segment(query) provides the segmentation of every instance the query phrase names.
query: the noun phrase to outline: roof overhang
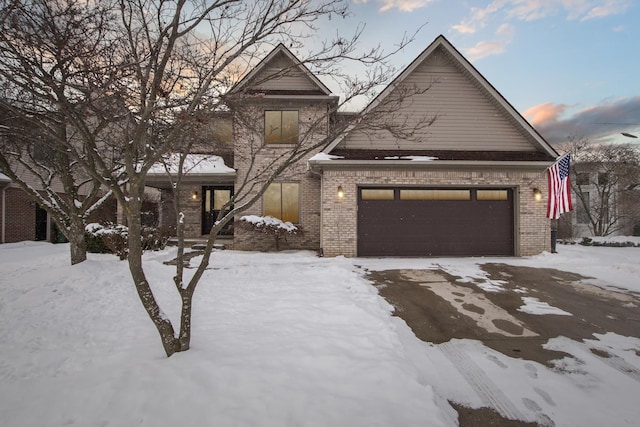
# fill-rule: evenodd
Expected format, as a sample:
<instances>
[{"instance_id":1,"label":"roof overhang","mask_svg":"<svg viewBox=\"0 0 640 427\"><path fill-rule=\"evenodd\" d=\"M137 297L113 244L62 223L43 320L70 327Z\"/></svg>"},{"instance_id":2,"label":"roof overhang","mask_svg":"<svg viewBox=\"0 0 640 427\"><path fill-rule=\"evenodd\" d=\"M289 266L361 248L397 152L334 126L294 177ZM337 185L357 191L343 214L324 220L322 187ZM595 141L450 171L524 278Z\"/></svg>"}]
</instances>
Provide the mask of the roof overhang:
<instances>
[{"instance_id":1,"label":"roof overhang","mask_svg":"<svg viewBox=\"0 0 640 427\"><path fill-rule=\"evenodd\" d=\"M419 170L439 169L511 169L544 170L553 164L554 160L548 161L486 161L464 160L439 160L425 161L403 160L346 160L334 159L332 160L310 160L308 163L312 170L346 169L351 170L364 169L421 169Z\"/></svg>"},{"instance_id":2,"label":"roof overhang","mask_svg":"<svg viewBox=\"0 0 640 427\"><path fill-rule=\"evenodd\" d=\"M213 185L219 183L224 183L226 184L235 182L236 177L236 173L226 172L228 173L200 173L184 175L181 179L181 184L194 185ZM176 181L177 175L164 173L160 174L149 173L146 177L145 184L148 187L163 189L168 189L172 188L174 182Z\"/></svg>"}]
</instances>

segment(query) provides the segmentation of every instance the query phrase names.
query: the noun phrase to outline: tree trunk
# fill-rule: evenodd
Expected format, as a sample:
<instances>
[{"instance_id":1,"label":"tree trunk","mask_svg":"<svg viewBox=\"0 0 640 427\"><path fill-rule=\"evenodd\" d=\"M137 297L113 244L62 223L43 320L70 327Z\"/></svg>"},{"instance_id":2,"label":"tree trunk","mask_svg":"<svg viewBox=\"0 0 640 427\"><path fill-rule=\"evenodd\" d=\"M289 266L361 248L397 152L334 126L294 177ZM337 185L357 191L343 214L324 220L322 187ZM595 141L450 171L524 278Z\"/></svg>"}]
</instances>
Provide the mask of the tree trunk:
<instances>
[{"instance_id":1,"label":"tree trunk","mask_svg":"<svg viewBox=\"0 0 640 427\"><path fill-rule=\"evenodd\" d=\"M181 320L179 340L179 351L185 351L190 348L191 328L192 302L193 293L188 290L184 290L183 294L181 296L182 301Z\"/></svg>"},{"instance_id":2,"label":"tree trunk","mask_svg":"<svg viewBox=\"0 0 640 427\"><path fill-rule=\"evenodd\" d=\"M70 248L71 266L86 261L87 255L86 242L84 236L84 224L82 220L74 221L70 226L69 236L66 236L70 243Z\"/></svg>"},{"instance_id":3,"label":"tree trunk","mask_svg":"<svg viewBox=\"0 0 640 427\"><path fill-rule=\"evenodd\" d=\"M134 196L132 201L129 202L129 206L127 218L129 226L129 233L128 244L129 250L128 261L129 267L138 295L143 306L159 333L163 347L168 358L180 349L180 342L175 336L175 332L170 319L163 313L156 300L144 272L142 265L142 254L140 208L140 204L139 199Z\"/></svg>"}]
</instances>

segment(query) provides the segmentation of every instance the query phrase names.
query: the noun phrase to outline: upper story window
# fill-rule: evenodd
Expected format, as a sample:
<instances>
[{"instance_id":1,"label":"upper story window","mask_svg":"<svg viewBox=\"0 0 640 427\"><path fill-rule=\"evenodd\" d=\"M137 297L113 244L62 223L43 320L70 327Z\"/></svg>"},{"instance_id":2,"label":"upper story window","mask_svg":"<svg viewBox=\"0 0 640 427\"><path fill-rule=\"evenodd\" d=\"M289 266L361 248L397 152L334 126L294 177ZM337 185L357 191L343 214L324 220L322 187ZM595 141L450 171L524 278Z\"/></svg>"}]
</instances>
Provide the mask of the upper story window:
<instances>
[{"instance_id":1,"label":"upper story window","mask_svg":"<svg viewBox=\"0 0 640 427\"><path fill-rule=\"evenodd\" d=\"M286 110L271 110L269 111L265 111L265 143L286 143L290 144L299 142L299 126L298 122L299 116L298 111Z\"/></svg>"},{"instance_id":2,"label":"upper story window","mask_svg":"<svg viewBox=\"0 0 640 427\"><path fill-rule=\"evenodd\" d=\"M589 173L578 173L577 176L577 185L590 185L590 178Z\"/></svg>"}]
</instances>

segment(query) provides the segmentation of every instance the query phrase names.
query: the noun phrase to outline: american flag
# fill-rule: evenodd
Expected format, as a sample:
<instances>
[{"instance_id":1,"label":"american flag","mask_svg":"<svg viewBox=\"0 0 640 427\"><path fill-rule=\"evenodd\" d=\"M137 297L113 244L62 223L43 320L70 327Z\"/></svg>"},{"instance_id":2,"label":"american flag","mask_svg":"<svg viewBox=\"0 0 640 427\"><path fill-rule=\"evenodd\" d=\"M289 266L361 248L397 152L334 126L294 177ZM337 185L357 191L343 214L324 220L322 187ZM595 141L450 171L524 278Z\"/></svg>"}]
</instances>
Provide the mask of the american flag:
<instances>
[{"instance_id":1,"label":"american flag","mask_svg":"<svg viewBox=\"0 0 640 427\"><path fill-rule=\"evenodd\" d=\"M571 211L572 207L570 183L570 155L567 154L562 157L553 165L547 169L548 185L548 198L547 217L553 219L559 219L561 214Z\"/></svg>"}]
</instances>

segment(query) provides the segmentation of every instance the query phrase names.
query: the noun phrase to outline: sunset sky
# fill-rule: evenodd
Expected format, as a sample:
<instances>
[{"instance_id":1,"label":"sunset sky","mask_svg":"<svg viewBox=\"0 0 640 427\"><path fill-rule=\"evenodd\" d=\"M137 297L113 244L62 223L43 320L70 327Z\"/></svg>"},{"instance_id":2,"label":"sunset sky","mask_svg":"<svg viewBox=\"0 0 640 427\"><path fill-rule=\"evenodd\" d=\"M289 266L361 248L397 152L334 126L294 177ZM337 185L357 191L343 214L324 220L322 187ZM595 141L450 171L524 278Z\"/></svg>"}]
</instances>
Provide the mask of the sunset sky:
<instances>
[{"instance_id":1,"label":"sunset sky","mask_svg":"<svg viewBox=\"0 0 640 427\"><path fill-rule=\"evenodd\" d=\"M441 33L484 75L495 88L552 143L562 142L570 136L586 137L594 141L621 142L640 142L623 136L622 131L640 136L640 0L468 0L353 0L352 9L354 15L338 25L346 32L359 24L365 24L364 43L379 44L389 49L400 40L405 32L412 33L425 24L418 34L416 40L397 57L399 68L407 65Z\"/></svg>"}]
</instances>

